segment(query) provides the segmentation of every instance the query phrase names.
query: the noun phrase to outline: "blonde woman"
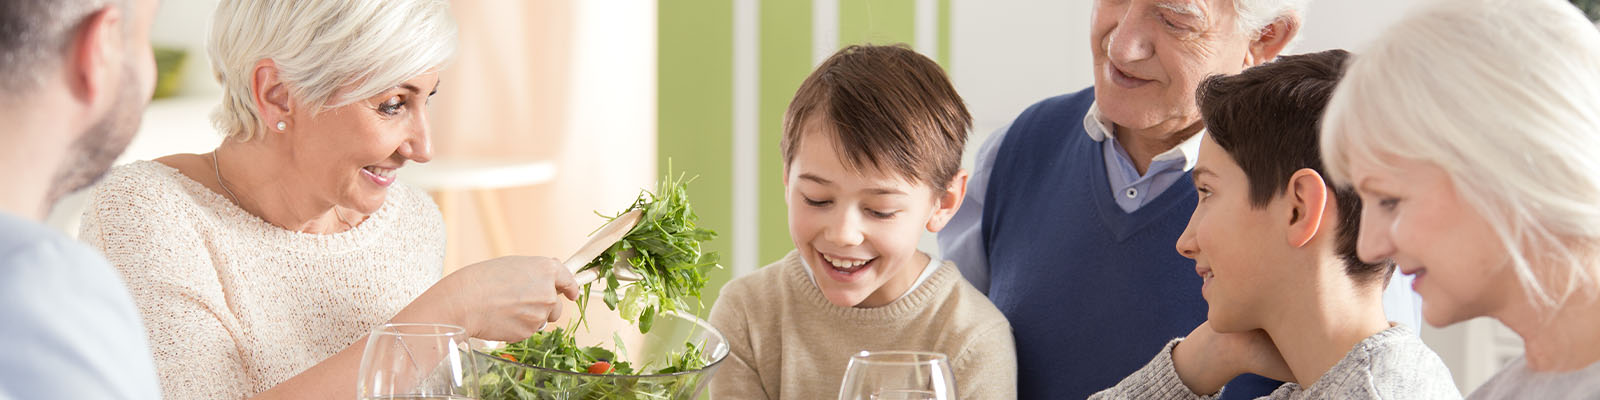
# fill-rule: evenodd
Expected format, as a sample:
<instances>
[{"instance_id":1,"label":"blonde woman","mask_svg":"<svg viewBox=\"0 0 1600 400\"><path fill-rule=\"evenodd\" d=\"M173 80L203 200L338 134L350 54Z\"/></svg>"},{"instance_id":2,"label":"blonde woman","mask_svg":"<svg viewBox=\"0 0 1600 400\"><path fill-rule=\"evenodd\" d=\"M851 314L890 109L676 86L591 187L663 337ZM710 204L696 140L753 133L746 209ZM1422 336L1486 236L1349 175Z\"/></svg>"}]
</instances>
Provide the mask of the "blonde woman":
<instances>
[{"instance_id":1,"label":"blonde woman","mask_svg":"<svg viewBox=\"0 0 1600 400\"><path fill-rule=\"evenodd\" d=\"M1357 189L1365 205L1357 250L1364 260L1392 259L1404 273L1415 276L1414 289L1423 297L1423 316L1432 325L1443 326L1486 315L1499 320L1523 337L1525 354L1471 394L1470 398L1588 399L1600 392L1600 219L1600 32L1571 5L1559 0L1457 0L1432 3L1398 23L1354 61L1329 106L1321 139L1334 180Z\"/></svg>"},{"instance_id":2,"label":"blonde woman","mask_svg":"<svg viewBox=\"0 0 1600 400\"><path fill-rule=\"evenodd\" d=\"M430 160L426 103L439 86L438 71L454 51L455 29L445 0L223 0L216 11L207 47L225 97L213 119L226 140L211 153L174 155L116 168L94 193L80 236L103 251L125 280L145 321L165 397L176 399L352 398L366 333L384 322L434 322L458 324L477 338L519 341L560 316L560 295L576 296L570 273L549 258L508 257L472 265L441 279L444 234L438 209L424 193L394 180L404 164Z\"/></svg>"}]
</instances>

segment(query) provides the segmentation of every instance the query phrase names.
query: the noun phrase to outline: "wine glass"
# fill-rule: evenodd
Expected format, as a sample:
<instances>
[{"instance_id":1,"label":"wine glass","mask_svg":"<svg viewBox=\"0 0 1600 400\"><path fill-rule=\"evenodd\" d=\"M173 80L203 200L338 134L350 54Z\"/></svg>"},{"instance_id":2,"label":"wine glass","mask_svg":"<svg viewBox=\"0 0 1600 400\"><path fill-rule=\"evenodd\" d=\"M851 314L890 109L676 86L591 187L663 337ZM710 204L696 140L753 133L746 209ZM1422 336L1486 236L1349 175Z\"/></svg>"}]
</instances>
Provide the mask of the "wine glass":
<instances>
[{"instance_id":1,"label":"wine glass","mask_svg":"<svg viewBox=\"0 0 1600 400\"><path fill-rule=\"evenodd\" d=\"M946 355L934 352L884 351L875 352L863 351L851 357L840 391L839 400L957 400L955 381Z\"/></svg>"},{"instance_id":2,"label":"wine glass","mask_svg":"<svg viewBox=\"0 0 1600 400\"><path fill-rule=\"evenodd\" d=\"M472 375L471 357L465 357L467 338L464 328L442 324L385 324L375 329L369 337L361 362L358 378L358 400L384 399L474 399L476 386Z\"/></svg>"}]
</instances>

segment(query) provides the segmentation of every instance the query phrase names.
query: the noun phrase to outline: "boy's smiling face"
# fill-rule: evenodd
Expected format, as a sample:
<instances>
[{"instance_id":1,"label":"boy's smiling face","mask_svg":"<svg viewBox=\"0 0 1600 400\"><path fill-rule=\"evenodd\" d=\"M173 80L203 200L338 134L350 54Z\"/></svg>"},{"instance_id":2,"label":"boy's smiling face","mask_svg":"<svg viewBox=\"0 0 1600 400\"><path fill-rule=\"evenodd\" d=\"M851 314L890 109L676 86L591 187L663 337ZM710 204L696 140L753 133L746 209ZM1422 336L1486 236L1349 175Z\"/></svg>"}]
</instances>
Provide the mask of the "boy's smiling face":
<instances>
[{"instance_id":1,"label":"boy's smiling face","mask_svg":"<svg viewBox=\"0 0 1600 400\"><path fill-rule=\"evenodd\" d=\"M1187 227L1177 242L1177 250L1184 256L1195 260L1195 271L1203 281L1202 294L1209 306L1208 318L1217 332L1235 332L1260 328L1258 321L1268 317L1274 304L1280 303L1279 291L1290 281L1293 268L1286 268L1285 264L1294 265L1285 222L1290 214L1283 196L1277 196L1264 207L1252 207L1248 177L1235 160L1209 137L1204 137L1193 176L1199 200Z\"/></svg>"},{"instance_id":2,"label":"boy's smiling face","mask_svg":"<svg viewBox=\"0 0 1600 400\"><path fill-rule=\"evenodd\" d=\"M854 171L846 166L844 156L837 151L833 134L806 133L786 171L784 182L790 234L798 251L810 269L820 290L831 303L843 307L876 307L889 304L907 291L930 260L916 248L923 230L935 232L943 227L955 211L964 192L965 172L958 174L955 185L936 194L930 185L915 183L881 170Z\"/></svg>"}]
</instances>

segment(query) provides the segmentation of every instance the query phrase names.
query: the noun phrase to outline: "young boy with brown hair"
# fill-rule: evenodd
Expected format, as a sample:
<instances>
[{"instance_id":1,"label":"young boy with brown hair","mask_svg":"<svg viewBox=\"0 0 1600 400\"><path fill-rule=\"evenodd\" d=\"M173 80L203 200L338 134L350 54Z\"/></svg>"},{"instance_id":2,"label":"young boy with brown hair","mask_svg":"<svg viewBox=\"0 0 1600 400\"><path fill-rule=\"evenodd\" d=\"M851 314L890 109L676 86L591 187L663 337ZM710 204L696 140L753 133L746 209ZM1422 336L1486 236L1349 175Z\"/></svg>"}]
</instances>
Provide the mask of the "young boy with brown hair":
<instances>
[{"instance_id":1,"label":"young boy with brown hair","mask_svg":"<svg viewBox=\"0 0 1600 400\"><path fill-rule=\"evenodd\" d=\"M711 384L711 396L720 399L812 399L836 397L851 355L861 351L933 351L947 355L962 399L1015 399L1016 362L1010 325L988 299L963 279L953 263L937 260L915 248L923 231L939 232L962 203L967 175L959 164L972 118L939 65L903 46L850 46L830 57L801 84L785 115L782 152L789 231L796 248L781 260L725 286L711 313L711 323L724 333L732 350Z\"/></svg>"}]
</instances>

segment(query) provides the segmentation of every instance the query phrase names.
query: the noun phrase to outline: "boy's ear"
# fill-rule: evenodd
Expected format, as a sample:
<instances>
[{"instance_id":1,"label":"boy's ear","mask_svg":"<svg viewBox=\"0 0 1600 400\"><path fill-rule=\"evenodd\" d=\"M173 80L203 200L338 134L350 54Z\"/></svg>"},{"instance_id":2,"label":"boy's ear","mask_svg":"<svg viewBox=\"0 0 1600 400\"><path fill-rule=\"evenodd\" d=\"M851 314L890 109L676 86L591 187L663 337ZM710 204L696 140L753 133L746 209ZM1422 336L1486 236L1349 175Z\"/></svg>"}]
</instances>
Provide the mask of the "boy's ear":
<instances>
[{"instance_id":1,"label":"boy's ear","mask_svg":"<svg viewBox=\"0 0 1600 400\"><path fill-rule=\"evenodd\" d=\"M946 186L942 193L937 194L937 204L926 225L926 229L930 232L939 232L955 214L964 200L969 173L964 169L960 169Z\"/></svg>"},{"instance_id":2,"label":"boy's ear","mask_svg":"<svg viewBox=\"0 0 1600 400\"><path fill-rule=\"evenodd\" d=\"M1292 175L1288 184L1286 196L1290 209L1288 234L1287 238L1290 246L1301 247L1307 244L1319 233L1328 202L1329 191L1323 178L1316 171L1303 167Z\"/></svg>"}]
</instances>

